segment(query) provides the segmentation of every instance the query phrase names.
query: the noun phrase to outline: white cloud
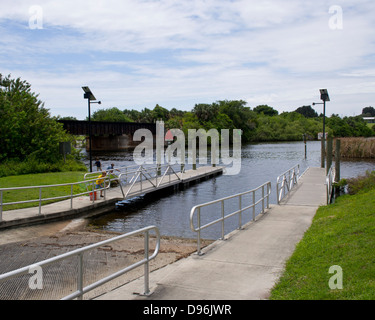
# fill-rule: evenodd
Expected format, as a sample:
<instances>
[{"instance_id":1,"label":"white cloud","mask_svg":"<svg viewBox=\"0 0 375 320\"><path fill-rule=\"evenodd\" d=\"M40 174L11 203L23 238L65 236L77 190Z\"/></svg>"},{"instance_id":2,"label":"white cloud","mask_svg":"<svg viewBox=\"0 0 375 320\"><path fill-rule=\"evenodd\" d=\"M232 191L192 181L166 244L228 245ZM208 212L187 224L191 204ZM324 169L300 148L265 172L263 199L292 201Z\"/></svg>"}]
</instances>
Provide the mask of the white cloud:
<instances>
[{"instance_id":1,"label":"white cloud","mask_svg":"<svg viewBox=\"0 0 375 320\"><path fill-rule=\"evenodd\" d=\"M102 107L140 108L145 107L152 108L157 103L166 107L185 107L190 110L195 103L210 102L220 99L246 99L252 107L265 102L278 109L289 111L318 99L318 88L327 87L332 96L330 105L334 113L358 113L362 107L372 105L375 66L371 58L374 51L374 27L373 16L374 2L369 0L340 0L337 4L343 7L343 30L329 29L329 9L332 4L322 1L296 1L202 0L180 1L170 0L84 1L78 0L54 1L38 0L43 13L43 30L29 30L28 25L30 17L29 9L35 2L19 0L3 3L0 15L0 50L5 53L0 58L0 72L28 80L53 114L68 115L84 118L87 113L80 86L88 84L103 102ZM348 97L357 96L357 100Z\"/></svg>"}]
</instances>

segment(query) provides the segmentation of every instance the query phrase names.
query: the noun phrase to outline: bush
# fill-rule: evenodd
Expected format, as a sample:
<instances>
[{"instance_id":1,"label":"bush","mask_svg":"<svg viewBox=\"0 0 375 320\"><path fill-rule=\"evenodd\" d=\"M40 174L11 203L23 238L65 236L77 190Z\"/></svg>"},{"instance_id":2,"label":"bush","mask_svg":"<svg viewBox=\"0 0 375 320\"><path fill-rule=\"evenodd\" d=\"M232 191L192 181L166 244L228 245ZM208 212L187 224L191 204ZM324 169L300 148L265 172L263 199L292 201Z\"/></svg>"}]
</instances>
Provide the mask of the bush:
<instances>
[{"instance_id":1,"label":"bush","mask_svg":"<svg viewBox=\"0 0 375 320\"><path fill-rule=\"evenodd\" d=\"M47 163L39 161L33 157L31 157L24 161L10 160L6 161L0 165L0 177L4 177L8 176L28 174L35 173L60 172L75 171L80 171L85 172L88 170L84 164L73 159L68 159L64 162L63 160L53 163Z\"/></svg>"},{"instance_id":2,"label":"bush","mask_svg":"<svg viewBox=\"0 0 375 320\"><path fill-rule=\"evenodd\" d=\"M367 170L365 175L354 178L348 179L347 180L348 193L352 195L357 193L361 191L362 192L366 192L375 189L375 171L369 172L371 171Z\"/></svg>"}]
</instances>

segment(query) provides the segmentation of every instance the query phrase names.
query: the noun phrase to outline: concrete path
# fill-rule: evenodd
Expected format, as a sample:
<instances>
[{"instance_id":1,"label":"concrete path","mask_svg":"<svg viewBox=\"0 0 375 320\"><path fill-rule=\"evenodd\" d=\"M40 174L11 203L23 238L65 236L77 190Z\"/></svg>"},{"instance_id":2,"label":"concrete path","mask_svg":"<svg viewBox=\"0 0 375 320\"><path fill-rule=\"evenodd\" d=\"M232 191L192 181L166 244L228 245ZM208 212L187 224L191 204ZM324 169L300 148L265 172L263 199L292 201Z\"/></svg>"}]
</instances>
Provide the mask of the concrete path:
<instances>
[{"instance_id":1,"label":"concrete path","mask_svg":"<svg viewBox=\"0 0 375 320\"><path fill-rule=\"evenodd\" d=\"M318 207L326 204L325 169L317 168L309 168L301 177L298 184L279 205L274 205L254 222L247 224L243 229L232 232L225 241L217 241L203 250L204 255L200 256L194 254L149 274L151 295L147 297L135 293L144 293L144 277L140 278L97 298L104 300L249 300L268 299L271 290L283 272L285 263L290 256L310 225Z\"/></svg>"}]
</instances>

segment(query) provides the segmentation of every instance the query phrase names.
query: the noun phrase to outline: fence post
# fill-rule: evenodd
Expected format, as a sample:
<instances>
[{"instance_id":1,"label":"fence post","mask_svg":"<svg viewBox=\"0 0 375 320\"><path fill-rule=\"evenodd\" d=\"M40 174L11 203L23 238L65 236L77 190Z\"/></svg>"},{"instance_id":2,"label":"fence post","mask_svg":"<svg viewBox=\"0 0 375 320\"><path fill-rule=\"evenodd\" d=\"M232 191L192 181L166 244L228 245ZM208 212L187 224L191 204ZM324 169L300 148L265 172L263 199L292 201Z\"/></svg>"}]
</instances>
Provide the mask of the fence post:
<instances>
[{"instance_id":1,"label":"fence post","mask_svg":"<svg viewBox=\"0 0 375 320\"><path fill-rule=\"evenodd\" d=\"M39 191L39 215L41 215L41 203L42 193L42 189L40 186Z\"/></svg>"},{"instance_id":2,"label":"fence post","mask_svg":"<svg viewBox=\"0 0 375 320\"><path fill-rule=\"evenodd\" d=\"M221 207L222 223L222 238L220 239L224 240L224 202L222 199L221 203Z\"/></svg>"},{"instance_id":3,"label":"fence post","mask_svg":"<svg viewBox=\"0 0 375 320\"><path fill-rule=\"evenodd\" d=\"M243 228L242 227L242 197L240 194L239 199L239 212L240 210L239 215L239 229Z\"/></svg>"},{"instance_id":4,"label":"fence post","mask_svg":"<svg viewBox=\"0 0 375 320\"><path fill-rule=\"evenodd\" d=\"M254 190L252 194L253 198L253 221L255 221L255 194Z\"/></svg>"},{"instance_id":5,"label":"fence post","mask_svg":"<svg viewBox=\"0 0 375 320\"><path fill-rule=\"evenodd\" d=\"M83 253L80 253L78 256L78 271L77 286L77 290L81 293L79 297L78 296L78 300L82 300L83 298Z\"/></svg>"},{"instance_id":6,"label":"fence post","mask_svg":"<svg viewBox=\"0 0 375 320\"><path fill-rule=\"evenodd\" d=\"M262 185L262 214L263 214L265 210L264 209L264 185Z\"/></svg>"},{"instance_id":7,"label":"fence post","mask_svg":"<svg viewBox=\"0 0 375 320\"><path fill-rule=\"evenodd\" d=\"M2 222L2 218L3 204L3 192L1 189L0 194L0 222Z\"/></svg>"},{"instance_id":8,"label":"fence post","mask_svg":"<svg viewBox=\"0 0 375 320\"><path fill-rule=\"evenodd\" d=\"M201 228L200 230L201 225L200 214L200 207L198 207L197 216L198 231L197 234L197 250L198 248L197 253L199 255L201 255L200 244L200 232Z\"/></svg>"},{"instance_id":9,"label":"fence post","mask_svg":"<svg viewBox=\"0 0 375 320\"><path fill-rule=\"evenodd\" d=\"M73 209L73 184L71 184L71 209Z\"/></svg>"},{"instance_id":10,"label":"fence post","mask_svg":"<svg viewBox=\"0 0 375 320\"><path fill-rule=\"evenodd\" d=\"M144 295L148 295L150 294L149 285L149 234L148 229L145 233L144 245L145 255L144 255L146 262L144 265Z\"/></svg>"}]
</instances>

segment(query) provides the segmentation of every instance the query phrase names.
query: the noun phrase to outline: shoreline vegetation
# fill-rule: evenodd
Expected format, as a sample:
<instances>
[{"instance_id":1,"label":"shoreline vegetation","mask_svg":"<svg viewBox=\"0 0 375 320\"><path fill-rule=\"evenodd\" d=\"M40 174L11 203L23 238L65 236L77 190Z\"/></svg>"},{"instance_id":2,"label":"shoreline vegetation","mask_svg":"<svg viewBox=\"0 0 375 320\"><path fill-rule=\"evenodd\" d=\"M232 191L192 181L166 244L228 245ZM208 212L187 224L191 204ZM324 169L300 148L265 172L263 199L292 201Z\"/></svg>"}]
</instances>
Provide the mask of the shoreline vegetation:
<instances>
[{"instance_id":1,"label":"shoreline vegetation","mask_svg":"<svg viewBox=\"0 0 375 320\"><path fill-rule=\"evenodd\" d=\"M341 140L340 141L340 157L347 159L375 159L375 137L341 137L341 138L337 138L333 140L333 152L335 149L335 143L337 139Z\"/></svg>"}]
</instances>

